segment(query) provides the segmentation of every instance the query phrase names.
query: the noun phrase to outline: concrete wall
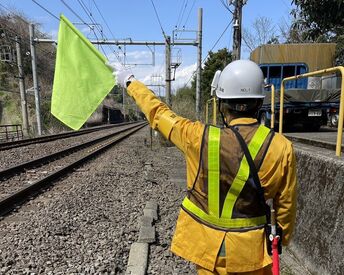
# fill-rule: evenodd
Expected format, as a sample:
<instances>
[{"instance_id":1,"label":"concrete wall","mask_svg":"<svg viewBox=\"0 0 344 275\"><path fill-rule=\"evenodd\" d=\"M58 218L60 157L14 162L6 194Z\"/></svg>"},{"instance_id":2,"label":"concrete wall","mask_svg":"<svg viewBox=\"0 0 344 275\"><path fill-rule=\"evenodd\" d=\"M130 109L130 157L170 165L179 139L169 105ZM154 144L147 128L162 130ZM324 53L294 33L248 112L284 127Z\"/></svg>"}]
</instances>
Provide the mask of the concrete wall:
<instances>
[{"instance_id":1,"label":"concrete wall","mask_svg":"<svg viewBox=\"0 0 344 275\"><path fill-rule=\"evenodd\" d=\"M290 249L311 273L318 274L344 274L344 185L344 159L335 157L335 152L323 149L319 149L315 150L310 147L295 145L295 150L297 159L298 177L298 205L296 226L293 239L290 245Z\"/></svg>"}]
</instances>

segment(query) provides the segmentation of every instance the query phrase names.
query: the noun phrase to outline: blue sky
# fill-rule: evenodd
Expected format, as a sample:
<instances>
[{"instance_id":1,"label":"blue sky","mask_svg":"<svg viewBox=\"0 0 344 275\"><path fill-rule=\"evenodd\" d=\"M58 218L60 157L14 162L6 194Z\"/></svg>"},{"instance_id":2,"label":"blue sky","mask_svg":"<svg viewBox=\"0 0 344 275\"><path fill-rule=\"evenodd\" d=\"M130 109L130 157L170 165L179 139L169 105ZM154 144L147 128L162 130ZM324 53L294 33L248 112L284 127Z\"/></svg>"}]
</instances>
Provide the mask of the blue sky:
<instances>
[{"instance_id":1,"label":"blue sky","mask_svg":"<svg viewBox=\"0 0 344 275\"><path fill-rule=\"evenodd\" d=\"M91 21L79 3L83 3L92 14L95 21L100 24L104 34L108 39L124 39L129 38L133 40L152 41L163 41L162 31L152 4L153 1L163 29L167 35L171 35L176 25L182 30L185 24L185 30L197 30L197 8L203 8L203 58L207 56L208 51L214 47L213 51L226 47L232 50L232 27L231 25L215 47L215 43L219 38L232 18L231 13L225 9L220 0L176 0L172 1L162 0L64 0L87 24ZM155 66L149 65L134 66L132 69L136 77L148 84L156 84L159 78L152 78L152 75L161 75L164 79L164 47L160 46L150 49L145 46L129 46L121 49L114 47L104 47L105 52L113 62L118 62L116 55L121 56L126 53L128 63L151 64L153 59L151 51L155 51ZM292 0L248 0L243 9L243 27L249 29L256 18L260 16L270 17L276 26L283 20L288 20ZM36 22L41 24L41 29L56 38L59 22L53 17L30 0L0 0L1 4L11 10L15 9L22 12L29 18ZM190 46L174 47L171 55L181 54L181 64L176 73L176 80L172 87L176 89L188 81L196 67L197 47ZM62 13L74 23L81 22L60 0L35 0L57 16ZM86 25L76 25L88 38L93 39L94 35ZM249 52L243 49L241 58L248 58ZM111 31L110 32L98 11L97 6ZM189 37L195 38L195 34L190 33ZM0 5L0 11L4 9ZM111 52L115 50L117 55ZM97 7L93 5L96 1Z\"/></svg>"}]
</instances>

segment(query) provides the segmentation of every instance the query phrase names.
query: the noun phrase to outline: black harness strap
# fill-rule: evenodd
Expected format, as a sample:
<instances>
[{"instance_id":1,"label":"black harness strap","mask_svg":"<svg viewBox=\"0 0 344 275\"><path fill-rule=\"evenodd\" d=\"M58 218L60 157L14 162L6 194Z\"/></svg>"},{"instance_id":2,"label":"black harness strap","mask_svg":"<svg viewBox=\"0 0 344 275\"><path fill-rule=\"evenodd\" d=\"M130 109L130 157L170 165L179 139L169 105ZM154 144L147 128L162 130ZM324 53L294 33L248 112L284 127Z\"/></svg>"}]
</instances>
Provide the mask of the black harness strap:
<instances>
[{"instance_id":1,"label":"black harness strap","mask_svg":"<svg viewBox=\"0 0 344 275\"><path fill-rule=\"evenodd\" d=\"M258 174L258 172L253 160L246 143L241 135L235 127L231 126L229 128L233 131L243 151L249 165L250 169L250 175L251 175L256 186L259 197L261 201L262 207L264 207L265 212L267 220L267 223L270 223L270 209L266 202L264 195L264 189L261 185L260 180ZM267 152L269 146L266 149Z\"/></svg>"}]
</instances>

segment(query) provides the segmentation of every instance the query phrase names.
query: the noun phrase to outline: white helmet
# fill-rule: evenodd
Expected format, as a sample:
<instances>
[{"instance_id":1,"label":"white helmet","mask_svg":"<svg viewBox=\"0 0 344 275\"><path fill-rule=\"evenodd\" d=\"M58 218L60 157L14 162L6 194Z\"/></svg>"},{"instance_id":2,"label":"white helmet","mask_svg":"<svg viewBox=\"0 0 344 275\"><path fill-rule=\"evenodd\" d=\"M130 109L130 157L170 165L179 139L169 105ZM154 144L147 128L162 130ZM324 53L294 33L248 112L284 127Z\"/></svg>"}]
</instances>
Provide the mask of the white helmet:
<instances>
[{"instance_id":1,"label":"white helmet","mask_svg":"<svg viewBox=\"0 0 344 275\"><path fill-rule=\"evenodd\" d=\"M264 81L264 77L262 71L257 64L249 60L237 60L227 65L222 72L218 71L215 74L212 85L212 90L216 90L216 95L218 98L229 99L252 98L264 98L265 96L263 93Z\"/></svg>"}]
</instances>

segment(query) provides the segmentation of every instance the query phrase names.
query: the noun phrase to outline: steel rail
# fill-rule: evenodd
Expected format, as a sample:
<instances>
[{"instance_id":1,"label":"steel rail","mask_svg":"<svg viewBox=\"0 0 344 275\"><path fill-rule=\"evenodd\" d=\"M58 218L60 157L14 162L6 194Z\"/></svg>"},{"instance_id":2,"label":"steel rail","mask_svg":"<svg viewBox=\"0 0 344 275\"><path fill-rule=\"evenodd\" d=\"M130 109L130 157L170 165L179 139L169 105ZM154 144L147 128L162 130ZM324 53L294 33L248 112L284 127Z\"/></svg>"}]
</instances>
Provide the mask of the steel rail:
<instances>
[{"instance_id":1,"label":"steel rail","mask_svg":"<svg viewBox=\"0 0 344 275\"><path fill-rule=\"evenodd\" d=\"M63 138L71 137L90 133L97 131L114 127L117 127L131 124L136 122L130 122L128 123L122 123L114 124L103 126L99 126L80 130L76 131L71 131L63 133L43 136L33 138L14 141L8 142L0 143L0 151L25 146L32 144L48 142Z\"/></svg>"},{"instance_id":2,"label":"steel rail","mask_svg":"<svg viewBox=\"0 0 344 275\"><path fill-rule=\"evenodd\" d=\"M67 148L63 150L34 159L29 161L14 165L10 167L0 170L0 180L2 180L13 174L23 171L25 169L36 167L50 162L71 154L86 147L88 147L103 141L130 129L134 126L128 126L128 127L99 138L76 145ZM138 124L141 125L142 123Z\"/></svg>"},{"instance_id":3,"label":"steel rail","mask_svg":"<svg viewBox=\"0 0 344 275\"><path fill-rule=\"evenodd\" d=\"M32 196L37 194L41 190L48 187L53 184L55 180L65 175L72 170L78 166L79 166L95 156L106 150L115 144L121 141L129 136L147 125L147 123L142 123L141 125L135 126L129 130L125 133L115 137L106 143L99 147L95 150L79 158L75 161L53 172L45 177L34 182L24 187L15 193L8 196L0 201L0 216L7 214L17 206L20 205Z\"/></svg>"}]
</instances>

